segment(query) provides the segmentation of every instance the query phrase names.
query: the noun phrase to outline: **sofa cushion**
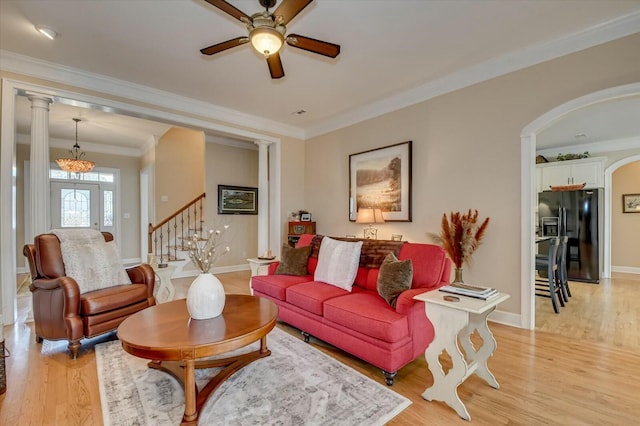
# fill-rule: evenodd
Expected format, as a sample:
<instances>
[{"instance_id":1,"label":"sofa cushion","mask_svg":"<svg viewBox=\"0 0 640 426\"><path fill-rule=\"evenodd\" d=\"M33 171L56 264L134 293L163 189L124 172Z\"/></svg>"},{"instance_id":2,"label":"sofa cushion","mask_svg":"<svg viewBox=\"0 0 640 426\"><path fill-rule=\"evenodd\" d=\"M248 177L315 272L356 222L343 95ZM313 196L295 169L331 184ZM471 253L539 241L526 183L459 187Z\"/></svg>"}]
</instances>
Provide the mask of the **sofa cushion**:
<instances>
[{"instance_id":1,"label":"sofa cushion","mask_svg":"<svg viewBox=\"0 0 640 426\"><path fill-rule=\"evenodd\" d=\"M406 316L398 313L393 309L375 291L360 291L330 299L324 302L324 318L328 320L368 336L392 343L407 337L409 333L409 328Z\"/></svg>"},{"instance_id":2,"label":"sofa cushion","mask_svg":"<svg viewBox=\"0 0 640 426\"><path fill-rule=\"evenodd\" d=\"M398 259L400 260L413 259L413 273L412 288L435 288L439 286L441 282L442 276L446 263L446 251L441 247L436 245L428 244L405 243L402 247Z\"/></svg>"},{"instance_id":3,"label":"sofa cushion","mask_svg":"<svg viewBox=\"0 0 640 426\"><path fill-rule=\"evenodd\" d=\"M357 272L360 258L360 250L362 246L362 241L354 242L347 242L335 240L328 237L323 237L318 257L318 264L314 276L314 280L324 282L338 287L348 291L351 291Z\"/></svg>"},{"instance_id":4,"label":"sofa cushion","mask_svg":"<svg viewBox=\"0 0 640 426\"><path fill-rule=\"evenodd\" d=\"M402 292L411 288L413 273L412 260L408 259L400 262L393 253L389 253L383 262L380 268L377 283L377 293L388 302L390 306L395 309L397 299Z\"/></svg>"},{"instance_id":5,"label":"sofa cushion","mask_svg":"<svg viewBox=\"0 0 640 426\"><path fill-rule=\"evenodd\" d=\"M275 299L285 301L286 299L286 289L291 286L305 282L311 281L313 280L312 276L276 275L256 275L251 278L251 288L259 292L267 295Z\"/></svg>"},{"instance_id":6,"label":"sofa cushion","mask_svg":"<svg viewBox=\"0 0 640 426\"><path fill-rule=\"evenodd\" d=\"M147 300L148 296L147 292L148 288L145 284L132 284L128 285L121 285L93 291L81 294L80 299L81 315L93 315L109 311L115 309L120 309L128 305Z\"/></svg>"},{"instance_id":7,"label":"sofa cushion","mask_svg":"<svg viewBox=\"0 0 640 426\"><path fill-rule=\"evenodd\" d=\"M342 296L350 293L345 290L322 282L312 281L288 287L286 291L286 301L291 304L311 313L322 316L323 314L323 305L325 301L335 297Z\"/></svg>"},{"instance_id":8,"label":"sofa cushion","mask_svg":"<svg viewBox=\"0 0 640 426\"><path fill-rule=\"evenodd\" d=\"M281 259L275 271L275 275L294 275L301 276L309 274L307 267L308 260L311 250L311 246L305 246L297 248L293 248L287 245L283 245L281 252Z\"/></svg>"}]
</instances>

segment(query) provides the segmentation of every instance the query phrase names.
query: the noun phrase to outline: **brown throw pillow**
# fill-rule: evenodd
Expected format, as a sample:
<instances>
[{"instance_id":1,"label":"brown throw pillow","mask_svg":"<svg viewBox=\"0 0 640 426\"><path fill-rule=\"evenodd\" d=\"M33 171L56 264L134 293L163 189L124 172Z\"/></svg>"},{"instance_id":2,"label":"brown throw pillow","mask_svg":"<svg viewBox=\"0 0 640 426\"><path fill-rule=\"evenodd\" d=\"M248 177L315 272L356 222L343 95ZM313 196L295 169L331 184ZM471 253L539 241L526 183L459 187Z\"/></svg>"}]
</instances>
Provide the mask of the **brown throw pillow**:
<instances>
[{"instance_id":1,"label":"brown throw pillow","mask_svg":"<svg viewBox=\"0 0 640 426\"><path fill-rule=\"evenodd\" d=\"M384 298L389 304L389 305L395 309L397 299L402 292L411 288L413 273L413 266L410 259L399 261L393 253L389 253L381 264L377 282L377 290L380 296Z\"/></svg>"},{"instance_id":2,"label":"brown throw pillow","mask_svg":"<svg viewBox=\"0 0 640 426\"><path fill-rule=\"evenodd\" d=\"M283 245L281 252L281 260L274 274L287 275L296 275L301 276L308 275L307 265L309 256L312 248L311 246L306 246L297 248L293 248L287 245Z\"/></svg>"}]
</instances>

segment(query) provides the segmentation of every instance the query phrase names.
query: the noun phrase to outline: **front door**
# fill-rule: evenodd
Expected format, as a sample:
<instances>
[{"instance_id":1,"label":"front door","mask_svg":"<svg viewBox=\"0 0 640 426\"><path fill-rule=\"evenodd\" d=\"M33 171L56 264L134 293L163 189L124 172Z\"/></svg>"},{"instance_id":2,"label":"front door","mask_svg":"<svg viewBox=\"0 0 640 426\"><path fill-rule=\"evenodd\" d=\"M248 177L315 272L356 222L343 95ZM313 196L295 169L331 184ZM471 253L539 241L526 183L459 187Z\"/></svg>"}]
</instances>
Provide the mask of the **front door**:
<instances>
[{"instance_id":1,"label":"front door","mask_svg":"<svg viewBox=\"0 0 640 426\"><path fill-rule=\"evenodd\" d=\"M51 182L51 220L52 228L72 229L73 228L92 228L100 231L100 186L97 184L62 182Z\"/></svg>"}]
</instances>

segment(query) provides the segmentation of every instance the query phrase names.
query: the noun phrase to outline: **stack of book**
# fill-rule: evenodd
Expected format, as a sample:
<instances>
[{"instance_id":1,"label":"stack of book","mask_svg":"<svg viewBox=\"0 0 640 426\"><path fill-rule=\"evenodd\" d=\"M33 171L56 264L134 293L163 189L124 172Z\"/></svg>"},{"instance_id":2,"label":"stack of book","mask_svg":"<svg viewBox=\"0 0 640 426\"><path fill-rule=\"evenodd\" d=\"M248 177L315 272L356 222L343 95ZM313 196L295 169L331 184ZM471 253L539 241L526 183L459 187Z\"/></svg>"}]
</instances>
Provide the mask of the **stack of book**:
<instances>
[{"instance_id":1,"label":"stack of book","mask_svg":"<svg viewBox=\"0 0 640 426\"><path fill-rule=\"evenodd\" d=\"M476 286L458 282L454 282L446 286L441 287L439 291L445 292L453 294L471 297L480 299L484 300L488 300L498 295L498 293L495 289L486 287Z\"/></svg>"}]
</instances>

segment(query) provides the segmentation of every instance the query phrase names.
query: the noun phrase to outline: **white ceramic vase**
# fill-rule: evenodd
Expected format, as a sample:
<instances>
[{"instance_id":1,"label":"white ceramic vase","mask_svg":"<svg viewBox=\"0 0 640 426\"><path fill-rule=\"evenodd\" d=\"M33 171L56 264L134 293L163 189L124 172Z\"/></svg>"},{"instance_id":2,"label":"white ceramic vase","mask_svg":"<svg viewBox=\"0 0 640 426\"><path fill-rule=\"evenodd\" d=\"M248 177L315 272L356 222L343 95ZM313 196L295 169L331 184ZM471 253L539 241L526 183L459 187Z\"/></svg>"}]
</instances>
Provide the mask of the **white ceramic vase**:
<instances>
[{"instance_id":1,"label":"white ceramic vase","mask_svg":"<svg viewBox=\"0 0 640 426\"><path fill-rule=\"evenodd\" d=\"M188 291L186 301L188 311L192 319L200 320L213 318L218 316L222 313L225 303L225 294L224 289L220 281L215 276L210 273L200 273L190 286Z\"/></svg>"}]
</instances>

